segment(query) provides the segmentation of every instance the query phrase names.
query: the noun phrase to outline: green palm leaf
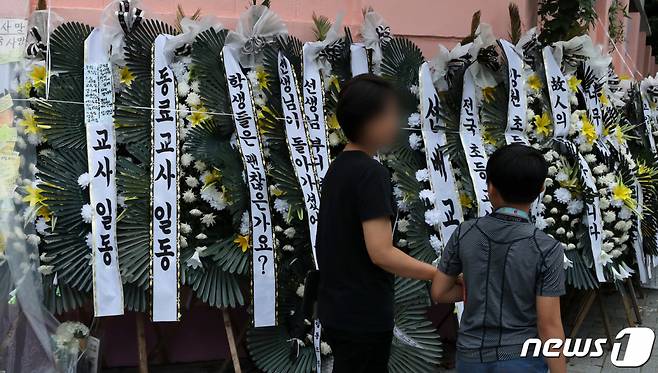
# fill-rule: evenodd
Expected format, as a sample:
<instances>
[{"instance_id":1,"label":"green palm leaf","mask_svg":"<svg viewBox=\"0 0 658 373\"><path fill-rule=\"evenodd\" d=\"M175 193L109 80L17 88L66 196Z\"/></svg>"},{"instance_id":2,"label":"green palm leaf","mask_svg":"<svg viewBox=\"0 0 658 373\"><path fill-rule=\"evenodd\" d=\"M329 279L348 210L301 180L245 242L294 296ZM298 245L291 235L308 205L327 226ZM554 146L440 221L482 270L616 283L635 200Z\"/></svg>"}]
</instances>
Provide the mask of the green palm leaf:
<instances>
[{"instance_id":1,"label":"green palm leaf","mask_svg":"<svg viewBox=\"0 0 658 373\"><path fill-rule=\"evenodd\" d=\"M59 26L55 29L50 37L50 54L52 70L61 74L65 74L82 83L83 76L84 56L84 41L92 31L92 27L78 22L68 22Z\"/></svg>"}]
</instances>

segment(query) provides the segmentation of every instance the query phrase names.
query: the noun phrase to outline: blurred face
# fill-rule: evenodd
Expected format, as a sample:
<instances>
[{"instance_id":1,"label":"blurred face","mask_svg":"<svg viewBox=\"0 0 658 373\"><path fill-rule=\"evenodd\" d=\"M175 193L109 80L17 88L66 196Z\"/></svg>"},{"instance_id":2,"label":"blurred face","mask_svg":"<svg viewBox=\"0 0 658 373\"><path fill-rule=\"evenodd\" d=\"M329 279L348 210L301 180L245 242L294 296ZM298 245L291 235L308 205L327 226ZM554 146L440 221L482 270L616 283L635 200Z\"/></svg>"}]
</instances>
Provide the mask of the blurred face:
<instances>
[{"instance_id":1,"label":"blurred face","mask_svg":"<svg viewBox=\"0 0 658 373\"><path fill-rule=\"evenodd\" d=\"M398 135L399 127L400 110L398 102L392 98L390 98L381 113L364 126L361 138L369 147L378 149L385 148L392 145L395 141Z\"/></svg>"}]
</instances>

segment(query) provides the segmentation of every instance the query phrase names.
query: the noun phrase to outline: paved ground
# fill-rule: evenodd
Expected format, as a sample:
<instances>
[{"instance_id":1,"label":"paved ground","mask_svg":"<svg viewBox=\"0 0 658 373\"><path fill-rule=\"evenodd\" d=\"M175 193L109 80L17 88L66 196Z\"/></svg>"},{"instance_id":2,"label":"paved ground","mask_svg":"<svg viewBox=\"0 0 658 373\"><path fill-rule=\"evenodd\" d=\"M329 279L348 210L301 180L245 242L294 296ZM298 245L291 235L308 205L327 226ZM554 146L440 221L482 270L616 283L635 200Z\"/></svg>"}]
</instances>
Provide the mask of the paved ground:
<instances>
[{"instance_id":1,"label":"paved ground","mask_svg":"<svg viewBox=\"0 0 658 373\"><path fill-rule=\"evenodd\" d=\"M572 358L568 363L567 372L573 373L658 373L658 341L653 346L652 355L648 363L640 368L618 368L612 365L610 358L610 351L606 350L605 354L599 358ZM658 290L643 289L644 298L639 300L639 304L643 326L653 328L658 340ZM616 333L628 326L628 322L621 298L617 292L604 296L604 304L608 310L608 314L611 325L611 331L614 339ZM577 337L582 338L606 338L605 331L599 305L595 302L588 316L583 323ZM457 370L447 370L446 373L455 373Z\"/></svg>"}]
</instances>

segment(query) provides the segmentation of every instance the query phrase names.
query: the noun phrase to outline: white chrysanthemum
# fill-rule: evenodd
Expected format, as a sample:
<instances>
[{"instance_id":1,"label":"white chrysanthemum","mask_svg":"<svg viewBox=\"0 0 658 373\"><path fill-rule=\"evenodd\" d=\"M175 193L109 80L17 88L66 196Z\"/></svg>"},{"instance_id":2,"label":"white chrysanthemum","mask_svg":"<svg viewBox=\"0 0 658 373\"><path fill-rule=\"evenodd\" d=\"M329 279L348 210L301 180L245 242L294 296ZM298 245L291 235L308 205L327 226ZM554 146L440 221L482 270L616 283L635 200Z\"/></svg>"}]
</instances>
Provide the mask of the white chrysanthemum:
<instances>
[{"instance_id":1,"label":"white chrysanthemum","mask_svg":"<svg viewBox=\"0 0 658 373\"><path fill-rule=\"evenodd\" d=\"M559 212L557 208L553 207L555 208L551 208L550 213L554 215L558 214L558 212Z\"/></svg>"},{"instance_id":2,"label":"white chrysanthemum","mask_svg":"<svg viewBox=\"0 0 658 373\"><path fill-rule=\"evenodd\" d=\"M284 245L282 248L282 250L290 252L293 252L295 250L293 246L291 245Z\"/></svg>"},{"instance_id":3,"label":"white chrysanthemum","mask_svg":"<svg viewBox=\"0 0 658 373\"><path fill-rule=\"evenodd\" d=\"M240 234L245 236L249 234L251 222L250 221L250 217L249 213L246 211L242 213L241 220L240 229L239 227Z\"/></svg>"},{"instance_id":4,"label":"white chrysanthemum","mask_svg":"<svg viewBox=\"0 0 658 373\"><path fill-rule=\"evenodd\" d=\"M289 203L285 200L280 198L276 198L274 202L274 209L282 215L284 215L284 216L288 214L289 206L290 208Z\"/></svg>"},{"instance_id":5,"label":"white chrysanthemum","mask_svg":"<svg viewBox=\"0 0 658 373\"><path fill-rule=\"evenodd\" d=\"M192 82L191 81L190 88L195 92L199 92L200 88L200 84L198 80L197 82L196 80Z\"/></svg>"},{"instance_id":6,"label":"white chrysanthemum","mask_svg":"<svg viewBox=\"0 0 658 373\"><path fill-rule=\"evenodd\" d=\"M182 165L185 167L187 167L194 161L194 157L189 153L183 153L181 156L180 160Z\"/></svg>"},{"instance_id":7,"label":"white chrysanthemum","mask_svg":"<svg viewBox=\"0 0 658 373\"><path fill-rule=\"evenodd\" d=\"M589 153L591 154L588 154L584 155L584 159L590 164L596 162L597 159L595 154Z\"/></svg>"},{"instance_id":8,"label":"white chrysanthemum","mask_svg":"<svg viewBox=\"0 0 658 373\"><path fill-rule=\"evenodd\" d=\"M34 234L28 234L27 237L27 243L32 246L37 247L41 241L40 237L38 235Z\"/></svg>"},{"instance_id":9,"label":"white chrysanthemum","mask_svg":"<svg viewBox=\"0 0 658 373\"><path fill-rule=\"evenodd\" d=\"M191 268L195 269L199 268L203 268L202 262L200 258L200 251L198 246L195 250L194 254L186 261L186 265ZM204 249L205 251L205 247L201 247Z\"/></svg>"},{"instance_id":10,"label":"white chrysanthemum","mask_svg":"<svg viewBox=\"0 0 658 373\"><path fill-rule=\"evenodd\" d=\"M188 105L192 107L196 107L200 105L200 97L198 93L194 92L190 92L187 97L186 101Z\"/></svg>"},{"instance_id":11,"label":"white chrysanthemum","mask_svg":"<svg viewBox=\"0 0 658 373\"><path fill-rule=\"evenodd\" d=\"M422 142L422 137L415 133L413 133L409 135L409 143L410 147L414 150L419 150L421 146Z\"/></svg>"},{"instance_id":12,"label":"white chrysanthemum","mask_svg":"<svg viewBox=\"0 0 658 373\"><path fill-rule=\"evenodd\" d=\"M568 213L572 215L576 215L580 213L583 209L584 205L582 200L571 200L567 205L567 209Z\"/></svg>"},{"instance_id":13,"label":"white chrysanthemum","mask_svg":"<svg viewBox=\"0 0 658 373\"><path fill-rule=\"evenodd\" d=\"M89 224L92 220L92 209L90 205L91 204L86 204L82 206L80 214L84 222Z\"/></svg>"},{"instance_id":14,"label":"white chrysanthemum","mask_svg":"<svg viewBox=\"0 0 658 373\"><path fill-rule=\"evenodd\" d=\"M557 172L557 168L555 166L552 166L548 167L548 175L551 176L555 175Z\"/></svg>"},{"instance_id":15,"label":"white chrysanthemum","mask_svg":"<svg viewBox=\"0 0 658 373\"><path fill-rule=\"evenodd\" d=\"M201 219L201 223L208 227L213 226L215 223L215 217L214 213L207 213L209 214L204 214Z\"/></svg>"},{"instance_id":16,"label":"white chrysanthemum","mask_svg":"<svg viewBox=\"0 0 658 373\"><path fill-rule=\"evenodd\" d=\"M416 85L413 85L409 86L409 91L416 96L418 96L419 90L418 86Z\"/></svg>"},{"instance_id":17,"label":"white chrysanthemum","mask_svg":"<svg viewBox=\"0 0 658 373\"><path fill-rule=\"evenodd\" d=\"M546 194L542 199L543 202L547 204L551 203L553 199L553 198L550 194Z\"/></svg>"},{"instance_id":18,"label":"white chrysanthemum","mask_svg":"<svg viewBox=\"0 0 658 373\"><path fill-rule=\"evenodd\" d=\"M424 168L417 171L415 175L417 180L417 181L421 182L428 181L429 179L429 173L428 169Z\"/></svg>"},{"instance_id":19,"label":"white chrysanthemum","mask_svg":"<svg viewBox=\"0 0 658 373\"><path fill-rule=\"evenodd\" d=\"M38 267L38 271L43 275L45 276L50 275L53 273L54 267L53 265L42 265Z\"/></svg>"},{"instance_id":20,"label":"white chrysanthemum","mask_svg":"<svg viewBox=\"0 0 658 373\"><path fill-rule=\"evenodd\" d=\"M625 206L622 206L620 210L618 215L620 219L624 220L628 220L631 218L632 214L632 210L631 210Z\"/></svg>"},{"instance_id":21,"label":"white chrysanthemum","mask_svg":"<svg viewBox=\"0 0 658 373\"><path fill-rule=\"evenodd\" d=\"M419 194L419 198L422 200L426 200L431 203L433 203L435 200L435 193L431 190L427 189L423 189Z\"/></svg>"},{"instance_id":22,"label":"white chrysanthemum","mask_svg":"<svg viewBox=\"0 0 658 373\"><path fill-rule=\"evenodd\" d=\"M568 179L568 175L563 171L561 171L556 174L555 178L558 182L562 182L567 180Z\"/></svg>"},{"instance_id":23,"label":"white chrysanthemum","mask_svg":"<svg viewBox=\"0 0 658 373\"><path fill-rule=\"evenodd\" d=\"M297 289L296 292L297 295L301 298L302 298L304 294L305 288L303 284L300 284Z\"/></svg>"},{"instance_id":24,"label":"white chrysanthemum","mask_svg":"<svg viewBox=\"0 0 658 373\"><path fill-rule=\"evenodd\" d=\"M555 198L560 202L564 204L568 204L572 199L572 196L570 191L565 188L559 188L555 190Z\"/></svg>"},{"instance_id":25,"label":"white chrysanthemum","mask_svg":"<svg viewBox=\"0 0 658 373\"><path fill-rule=\"evenodd\" d=\"M49 227L46 221L43 217L39 217L36 222L35 224L35 228L37 232L43 236L47 235L47 230Z\"/></svg>"},{"instance_id":26,"label":"white chrysanthemum","mask_svg":"<svg viewBox=\"0 0 658 373\"><path fill-rule=\"evenodd\" d=\"M603 197L599 199L599 206L601 210L609 209L610 203L609 199Z\"/></svg>"},{"instance_id":27,"label":"white chrysanthemum","mask_svg":"<svg viewBox=\"0 0 658 373\"><path fill-rule=\"evenodd\" d=\"M188 246L187 240L186 237L182 236L181 236L179 241L181 249L182 248L187 248Z\"/></svg>"},{"instance_id":28,"label":"white chrysanthemum","mask_svg":"<svg viewBox=\"0 0 658 373\"><path fill-rule=\"evenodd\" d=\"M579 145L579 151L582 153L587 153L592 151L593 149L592 145L587 142L585 142L580 144Z\"/></svg>"},{"instance_id":29,"label":"white chrysanthemum","mask_svg":"<svg viewBox=\"0 0 658 373\"><path fill-rule=\"evenodd\" d=\"M551 217L549 217L545 219L547 226L551 226L555 224L555 219Z\"/></svg>"},{"instance_id":30,"label":"white chrysanthemum","mask_svg":"<svg viewBox=\"0 0 658 373\"><path fill-rule=\"evenodd\" d=\"M189 224L185 223L181 223L180 226L180 228L181 234L185 234L183 235L189 234L192 230L191 226Z\"/></svg>"},{"instance_id":31,"label":"white chrysanthemum","mask_svg":"<svg viewBox=\"0 0 658 373\"><path fill-rule=\"evenodd\" d=\"M611 173L607 173L597 177L597 182L601 185L607 186L609 187L615 184L616 182L615 175Z\"/></svg>"},{"instance_id":32,"label":"white chrysanthemum","mask_svg":"<svg viewBox=\"0 0 658 373\"><path fill-rule=\"evenodd\" d=\"M607 173L607 168L605 165L601 164L596 166L592 169L593 174L600 175L605 173L606 171Z\"/></svg>"},{"instance_id":33,"label":"white chrysanthemum","mask_svg":"<svg viewBox=\"0 0 658 373\"><path fill-rule=\"evenodd\" d=\"M606 223L612 223L616 218L616 216L614 212L612 211L606 211L602 213L603 217L603 221Z\"/></svg>"},{"instance_id":34,"label":"white chrysanthemum","mask_svg":"<svg viewBox=\"0 0 658 373\"><path fill-rule=\"evenodd\" d=\"M614 244L611 242L605 242L607 243L603 243L602 248L605 252L609 252L614 248Z\"/></svg>"},{"instance_id":35,"label":"white chrysanthemum","mask_svg":"<svg viewBox=\"0 0 658 373\"><path fill-rule=\"evenodd\" d=\"M566 237L568 238L572 238L574 235L575 234L571 231L569 231L566 233Z\"/></svg>"},{"instance_id":36,"label":"white chrysanthemum","mask_svg":"<svg viewBox=\"0 0 658 373\"><path fill-rule=\"evenodd\" d=\"M431 246L435 251L435 252L439 252L442 248L442 244L440 240L437 236L433 234L434 235L430 235L429 240L429 242Z\"/></svg>"},{"instance_id":37,"label":"white chrysanthemum","mask_svg":"<svg viewBox=\"0 0 658 373\"><path fill-rule=\"evenodd\" d=\"M179 97L184 97L190 92L190 88L189 84L185 81L177 81L177 92Z\"/></svg>"},{"instance_id":38,"label":"white chrysanthemum","mask_svg":"<svg viewBox=\"0 0 658 373\"><path fill-rule=\"evenodd\" d=\"M576 245L572 243L569 243L567 246L567 250L572 250L576 248Z\"/></svg>"},{"instance_id":39,"label":"white chrysanthemum","mask_svg":"<svg viewBox=\"0 0 658 373\"><path fill-rule=\"evenodd\" d=\"M554 183L552 179L547 178L544 182L544 186L547 188L553 186Z\"/></svg>"},{"instance_id":40,"label":"white chrysanthemum","mask_svg":"<svg viewBox=\"0 0 658 373\"><path fill-rule=\"evenodd\" d=\"M441 212L437 209L433 209L425 212L425 221L428 225L433 226L437 225L440 223L441 219Z\"/></svg>"},{"instance_id":41,"label":"white chrysanthemum","mask_svg":"<svg viewBox=\"0 0 658 373\"><path fill-rule=\"evenodd\" d=\"M295 236L296 232L296 230L292 227L288 227L290 228L285 229L283 233L287 238L291 239Z\"/></svg>"},{"instance_id":42,"label":"white chrysanthemum","mask_svg":"<svg viewBox=\"0 0 658 373\"><path fill-rule=\"evenodd\" d=\"M204 162L198 160L194 162L194 168L199 172L201 172L205 171L207 166L206 165Z\"/></svg>"},{"instance_id":43,"label":"white chrysanthemum","mask_svg":"<svg viewBox=\"0 0 658 373\"><path fill-rule=\"evenodd\" d=\"M196 234L198 235L194 237L198 240L204 240L208 238L206 234L202 233L198 233L200 234Z\"/></svg>"},{"instance_id":44,"label":"white chrysanthemum","mask_svg":"<svg viewBox=\"0 0 658 373\"><path fill-rule=\"evenodd\" d=\"M203 214L202 211L201 211L197 209L193 209L188 212L193 216L201 216Z\"/></svg>"},{"instance_id":45,"label":"white chrysanthemum","mask_svg":"<svg viewBox=\"0 0 658 373\"><path fill-rule=\"evenodd\" d=\"M188 176L185 178L185 182L189 187L194 188L198 186L199 184L199 180L196 178L192 176Z\"/></svg>"},{"instance_id":46,"label":"white chrysanthemum","mask_svg":"<svg viewBox=\"0 0 658 373\"><path fill-rule=\"evenodd\" d=\"M397 223L397 229L402 233L404 233L408 231L408 228L410 224L409 220L402 218L403 219L399 219Z\"/></svg>"},{"instance_id":47,"label":"white chrysanthemum","mask_svg":"<svg viewBox=\"0 0 658 373\"><path fill-rule=\"evenodd\" d=\"M320 351L322 355L330 355L332 352L332 350L329 344L325 342L321 342L320 347Z\"/></svg>"},{"instance_id":48,"label":"white chrysanthemum","mask_svg":"<svg viewBox=\"0 0 658 373\"><path fill-rule=\"evenodd\" d=\"M336 146L340 144L341 142L340 136L335 132L331 132L328 137L329 143L332 146Z\"/></svg>"},{"instance_id":49,"label":"white chrysanthemum","mask_svg":"<svg viewBox=\"0 0 658 373\"><path fill-rule=\"evenodd\" d=\"M183 200L188 203L193 203L195 200L196 202L196 197L195 193L191 190L186 190L182 195Z\"/></svg>"},{"instance_id":50,"label":"white chrysanthemum","mask_svg":"<svg viewBox=\"0 0 658 373\"><path fill-rule=\"evenodd\" d=\"M570 219L568 215L562 215L560 219L560 220L564 222L568 222Z\"/></svg>"},{"instance_id":51,"label":"white chrysanthemum","mask_svg":"<svg viewBox=\"0 0 658 373\"><path fill-rule=\"evenodd\" d=\"M556 234L560 235L564 235L566 232L564 228L560 227L556 230Z\"/></svg>"},{"instance_id":52,"label":"white chrysanthemum","mask_svg":"<svg viewBox=\"0 0 658 373\"><path fill-rule=\"evenodd\" d=\"M88 248L92 249L93 248L92 235L90 231L85 237L85 241Z\"/></svg>"},{"instance_id":53,"label":"white chrysanthemum","mask_svg":"<svg viewBox=\"0 0 658 373\"><path fill-rule=\"evenodd\" d=\"M118 194L117 197L117 204L120 206L125 208L127 206L126 203L126 198L124 195L120 194Z\"/></svg>"},{"instance_id":54,"label":"white chrysanthemum","mask_svg":"<svg viewBox=\"0 0 658 373\"><path fill-rule=\"evenodd\" d=\"M619 221L615 224L614 228L615 230L620 231L627 231L628 229L628 227L625 221Z\"/></svg>"},{"instance_id":55,"label":"white chrysanthemum","mask_svg":"<svg viewBox=\"0 0 658 373\"><path fill-rule=\"evenodd\" d=\"M418 113L412 113L408 118L408 125L412 128L416 128L420 127L421 119L420 114Z\"/></svg>"},{"instance_id":56,"label":"white chrysanthemum","mask_svg":"<svg viewBox=\"0 0 658 373\"><path fill-rule=\"evenodd\" d=\"M619 238L619 242L622 243L624 243L628 241L630 237L627 233L625 233Z\"/></svg>"},{"instance_id":57,"label":"white chrysanthemum","mask_svg":"<svg viewBox=\"0 0 658 373\"><path fill-rule=\"evenodd\" d=\"M535 221L535 225L538 229L543 230L548 226L546 219L540 216L537 216Z\"/></svg>"},{"instance_id":58,"label":"white chrysanthemum","mask_svg":"<svg viewBox=\"0 0 658 373\"><path fill-rule=\"evenodd\" d=\"M406 247L408 243L406 239L399 239L398 242L398 247L402 248Z\"/></svg>"},{"instance_id":59,"label":"white chrysanthemum","mask_svg":"<svg viewBox=\"0 0 658 373\"><path fill-rule=\"evenodd\" d=\"M85 172L79 176L77 182L80 187L84 189L85 188L87 188L91 181L91 177L90 177L89 173Z\"/></svg>"}]
</instances>

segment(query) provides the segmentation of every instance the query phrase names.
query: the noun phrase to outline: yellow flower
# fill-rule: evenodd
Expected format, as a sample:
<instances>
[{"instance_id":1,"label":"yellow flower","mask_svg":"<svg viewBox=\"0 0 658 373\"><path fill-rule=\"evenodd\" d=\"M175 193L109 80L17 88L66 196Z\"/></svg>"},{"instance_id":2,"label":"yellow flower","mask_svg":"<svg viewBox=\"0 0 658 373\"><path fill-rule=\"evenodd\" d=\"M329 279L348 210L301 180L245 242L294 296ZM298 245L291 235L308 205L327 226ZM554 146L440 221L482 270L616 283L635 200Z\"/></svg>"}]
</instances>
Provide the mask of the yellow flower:
<instances>
[{"instance_id":1,"label":"yellow flower","mask_svg":"<svg viewBox=\"0 0 658 373\"><path fill-rule=\"evenodd\" d=\"M526 83L529 87L535 91L540 91L542 88L542 82L538 75L533 73L529 76L528 77Z\"/></svg>"},{"instance_id":2,"label":"yellow flower","mask_svg":"<svg viewBox=\"0 0 658 373\"><path fill-rule=\"evenodd\" d=\"M632 192L630 188L623 184L623 181L620 179L618 179L616 184L612 188L612 195L614 200L622 201L628 208L634 209L636 204L635 200L632 197Z\"/></svg>"},{"instance_id":3,"label":"yellow flower","mask_svg":"<svg viewBox=\"0 0 658 373\"><path fill-rule=\"evenodd\" d=\"M460 204L461 204L463 208L472 208L473 206L473 201L466 193L462 192L459 194Z\"/></svg>"},{"instance_id":4,"label":"yellow flower","mask_svg":"<svg viewBox=\"0 0 658 373\"><path fill-rule=\"evenodd\" d=\"M237 235L233 242L235 243L241 248L242 252L246 252L249 247L249 240L250 236L248 235Z\"/></svg>"},{"instance_id":5,"label":"yellow flower","mask_svg":"<svg viewBox=\"0 0 658 373\"><path fill-rule=\"evenodd\" d=\"M609 106L610 104L610 102L606 94L602 92L600 92L599 95L599 99L602 105L603 104L605 106Z\"/></svg>"},{"instance_id":6,"label":"yellow flower","mask_svg":"<svg viewBox=\"0 0 658 373\"><path fill-rule=\"evenodd\" d=\"M625 74L621 74L620 76L619 74L619 79L622 80L631 80L631 77L629 75Z\"/></svg>"},{"instance_id":7,"label":"yellow flower","mask_svg":"<svg viewBox=\"0 0 658 373\"><path fill-rule=\"evenodd\" d=\"M582 128L582 133L589 144L593 144L593 143L598 137L596 132L596 128L594 126L587 117L586 115L582 115L581 119L583 123Z\"/></svg>"},{"instance_id":8,"label":"yellow flower","mask_svg":"<svg viewBox=\"0 0 658 373\"><path fill-rule=\"evenodd\" d=\"M269 77L263 66L259 65L256 68L256 78L258 82L259 86L261 90L264 90L269 88L269 83L268 79Z\"/></svg>"},{"instance_id":9,"label":"yellow flower","mask_svg":"<svg viewBox=\"0 0 658 373\"><path fill-rule=\"evenodd\" d=\"M204 187L219 181L220 180L222 175L221 174L219 170L215 169L208 173L204 176Z\"/></svg>"},{"instance_id":10,"label":"yellow flower","mask_svg":"<svg viewBox=\"0 0 658 373\"><path fill-rule=\"evenodd\" d=\"M581 83L582 81L575 76L571 76L568 80L568 82L567 82L569 87L572 92L576 92L578 91L578 87Z\"/></svg>"},{"instance_id":11,"label":"yellow flower","mask_svg":"<svg viewBox=\"0 0 658 373\"><path fill-rule=\"evenodd\" d=\"M193 110L186 118L191 124L193 126L199 125L210 118L208 114L207 115L207 111L204 107L200 107L198 108Z\"/></svg>"},{"instance_id":12,"label":"yellow flower","mask_svg":"<svg viewBox=\"0 0 658 373\"><path fill-rule=\"evenodd\" d=\"M339 129L340 127L339 123L338 122L337 117L335 113L333 113L328 119L328 123L329 128L334 129Z\"/></svg>"},{"instance_id":13,"label":"yellow flower","mask_svg":"<svg viewBox=\"0 0 658 373\"><path fill-rule=\"evenodd\" d=\"M620 125L617 125L614 130L615 132L614 134L617 141L620 145L625 143L626 142L623 131Z\"/></svg>"},{"instance_id":14,"label":"yellow flower","mask_svg":"<svg viewBox=\"0 0 658 373\"><path fill-rule=\"evenodd\" d=\"M27 194L23 197L22 201L25 202L29 202L30 207L31 207L42 204L44 200L44 198L41 193L43 193L41 189L37 187L33 187L29 185L25 187L25 190Z\"/></svg>"},{"instance_id":15,"label":"yellow flower","mask_svg":"<svg viewBox=\"0 0 658 373\"><path fill-rule=\"evenodd\" d=\"M23 84L18 86L17 91L20 95L24 97L28 97L30 96L30 92L33 87L33 85L31 81L28 81Z\"/></svg>"},{"instance_id":16,"label":"yellow flower","mask_svg":"<svg viewBox=\"0 0 658 373\"><path fill-rule=\"evenodd\" d=\"M29 75L30 78L34 87L40 87L45 86L47 75L46 69L45 66L43 66L35 65Z\"/></svg>"},{"instance_id":17,"label":"yellow flower","mask_svg":"<svg viewBox=\"0 0 658 373\"><path fill-rule=\"evenodd\" d=\"M276 187L272 188L272 195L279 197L283 195L285 193L282 190Z\"/></svg>"},{"instance_id":18,"label":"yellow flower","mask_svg":"<svg viewBox=\"0 0 658 373\"><path fill-rule=\"evenodd\" d=\"M537 115L534 116L534 121L536 132L540 135L545 136L549 136L551 132L551 119L547 113L543 112L541 116Z\"/></svg>"},{"instance_id":19,"label":"yellow flower","mask_svg":"<svg viewBox=\"0 0 658 373\"><path fill-rule=\"evenodd\" d=\"M23 118L17 122L22 126L27 134L37 134L40 130L38 126L35 118L33 112L26 110L23 113Z\"/></svg>"},{"instance_id":20,"label":"yellow flower","mask_svg":"<svg viewBox=\"0 0 658 373\"><path fill-rule=\"evenodd\" d=\"M46 205L42 205L37 211L37 215L43 217L46 222L50 222L52 214Z\"/></svg>"},{"instance_id":21,"label":"yellow flower","mask_svg":"<svg viewBox=\"0 0 658 373\"><path fill-rule=\"evenodd\" d=\"M485 144L494 145L496 145L496 141L494 137L491 133L491 132L486 130L486 127L485 129L482 133L483 140Z\"/></svg>"},{"instance_id":22,"label":"yellow flower","mask_svg":"<svg viewBox=\"0 0 658 373\"><path fill-rule=\"evenodd\" d=\"M488 86L490 87L485 87L482 89L482 93L484 100L488 103L494 100L495 94L495 87L492 87Z\"/></svg>"},{"instance_id":23,"label":"yellow flower","mask_svg":"<svg viewBox=\"0 0 658 373\"><path fill-rule=\"evenodd\" d=\"M334 86L338 92L340 89L340 85L338 79L339 78L335 75L331 75L329 79L329 84L330 86Z\"/></svg>"},{"instance_id":24,"label":"yellow flower","mask_svg":"<svg viewBox=\"0 0 658 373\"><path fill-rule=\"evenodd\" d=\"M119 72L120 76L120 82L128 87L131 87L132 82L134 81L135 77L128 67L126 66L125 66L121 68Z\"/></svg>"}]
</instances>

